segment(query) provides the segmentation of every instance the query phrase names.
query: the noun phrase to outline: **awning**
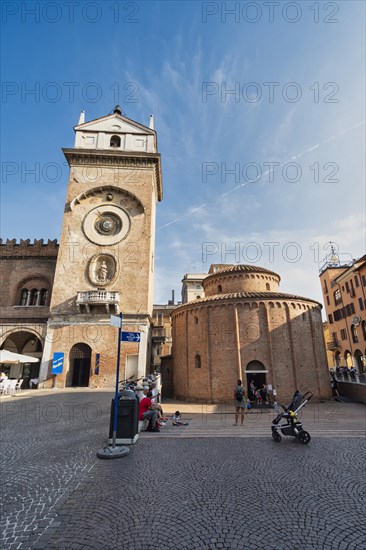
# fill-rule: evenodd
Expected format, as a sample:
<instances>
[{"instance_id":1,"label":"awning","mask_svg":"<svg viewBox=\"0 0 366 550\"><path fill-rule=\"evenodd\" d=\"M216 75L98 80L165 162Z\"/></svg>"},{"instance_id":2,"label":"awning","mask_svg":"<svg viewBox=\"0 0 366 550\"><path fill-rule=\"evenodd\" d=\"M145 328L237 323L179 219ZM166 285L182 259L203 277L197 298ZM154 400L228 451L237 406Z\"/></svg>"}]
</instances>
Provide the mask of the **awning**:
<instances>
[{"instance_id":1,"label":"awning","mask_svg":"<svg viewBox=\"0 0 366 550\"><path fill-rule=\"evenodd\" d=\"M39 361L39 359L34 357L29 356L15 353L7 350L0 350L0 364L5 364L28 363L34 363Z\"/></svg>"}]
</instances>

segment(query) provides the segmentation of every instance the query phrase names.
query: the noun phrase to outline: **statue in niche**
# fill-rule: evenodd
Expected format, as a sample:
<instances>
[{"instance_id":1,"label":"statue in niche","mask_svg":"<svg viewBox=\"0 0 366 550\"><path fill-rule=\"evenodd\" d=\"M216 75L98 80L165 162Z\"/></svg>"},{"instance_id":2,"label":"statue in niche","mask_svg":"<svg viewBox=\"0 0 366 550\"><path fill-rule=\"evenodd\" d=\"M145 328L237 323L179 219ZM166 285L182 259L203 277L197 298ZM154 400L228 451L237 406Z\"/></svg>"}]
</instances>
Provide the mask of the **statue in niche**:
<instances>
[{"instance_id":1,"label":"statue in niche","mask_svg":"<svg viewBox=\"0 0 366 550\"><path fill-rule=\"evenodd\" d=\"M108 282L110 279L107 265L105 261L106 260L102 260L101 264L98 270L98 277L97 277L99 282L104 283Z\"/></svg>"},{"instance_id":2,"label":"statue in niche","mask_svg":"<svg viewBox=\"0 0 366 550\"><path fill-rule=\"evenodd\" d=\"M111 255L107 254L101 254L93 257L89 265L89 277L92 283L98 286L105 286L112 282L116 274L117 267L115 258Z\"/></svg>"}]
</instances>

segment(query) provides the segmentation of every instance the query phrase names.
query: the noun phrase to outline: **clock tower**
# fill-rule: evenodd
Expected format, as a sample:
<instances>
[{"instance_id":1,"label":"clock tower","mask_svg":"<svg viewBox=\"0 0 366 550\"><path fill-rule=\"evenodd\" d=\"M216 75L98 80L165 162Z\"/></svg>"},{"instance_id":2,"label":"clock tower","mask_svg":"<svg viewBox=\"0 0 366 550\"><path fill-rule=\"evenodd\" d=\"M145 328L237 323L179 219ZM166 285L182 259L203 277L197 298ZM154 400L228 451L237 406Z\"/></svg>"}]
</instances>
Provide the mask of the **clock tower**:
<instances>
[{"instance_id":1,"label":"clock tower","mask_svg":"<svg viewBox=\"0 0 366 550\"><path fill-rule=\"evenodd\" d=\"M52 360L56 352L61 357L62 371L56 378L56 386L112 386L115 378L117 339L117 329L110 325L110 315L123 314L123 330L141 333L141 342L123 342L121 354L121 379L133 375L138 378L144 375L150 358L150 325L153 303L154 253L156 205L162 199L161 161L157 148L157 139L152 115L149 128L123 116L120 106L116 106L112 114L86 123L83 111L75 131L75 147L63 150L70 168L70 173L50 310L43 364L49 366L49 371L40 373L41 381L49 377Z\"/></svg>"}]
</instances>

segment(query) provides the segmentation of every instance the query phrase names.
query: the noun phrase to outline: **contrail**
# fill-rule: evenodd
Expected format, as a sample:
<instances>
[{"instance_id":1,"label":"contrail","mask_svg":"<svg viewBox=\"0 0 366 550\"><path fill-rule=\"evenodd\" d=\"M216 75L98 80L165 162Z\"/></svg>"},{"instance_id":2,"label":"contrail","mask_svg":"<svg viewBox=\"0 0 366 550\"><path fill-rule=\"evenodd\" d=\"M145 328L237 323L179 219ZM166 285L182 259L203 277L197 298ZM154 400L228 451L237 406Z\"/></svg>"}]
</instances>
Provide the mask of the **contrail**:
<instances>
[{"instance_id":1,"label":"contrail","mask_svg":"<svg viewBox=\"0 0 366 550\"><path fill-rule=\"evenodd\" d=\"M166 224L158 228L157 227L157 231L175 223L177 221L178 221L183 218L190 215L196 211L201 209L208 205L208 203L205 203L195 208L193 208L183 214L172 220Z\"/></svg>"},{"instance_id":2,"label":"contrail","mask_svg":"<svg viewBox=\"0 0 366 550\"><path fill-rule=\"evenodd\" d=\"M230 190L226 192L221 194L213 200L215 201L219 198L228 196L229 195L251 183L255 183L259 181L268 174L274 173L276 169L287 164L287 163L298 159L310 152L329 142L333 140L337 137L345 134L356 128L365 124L365 119L344 130L339 131L338 133L325 139L319 143L298 154L283 162L278 166L274 169L267 170L261 174L259 178L247 181L240 184L234 187ZM185 212L181 215L160 227L156 229L157 232L196 212L206 207L210 203L205 203L201 205L190 209Z\"/></svg>"}]
</instances>

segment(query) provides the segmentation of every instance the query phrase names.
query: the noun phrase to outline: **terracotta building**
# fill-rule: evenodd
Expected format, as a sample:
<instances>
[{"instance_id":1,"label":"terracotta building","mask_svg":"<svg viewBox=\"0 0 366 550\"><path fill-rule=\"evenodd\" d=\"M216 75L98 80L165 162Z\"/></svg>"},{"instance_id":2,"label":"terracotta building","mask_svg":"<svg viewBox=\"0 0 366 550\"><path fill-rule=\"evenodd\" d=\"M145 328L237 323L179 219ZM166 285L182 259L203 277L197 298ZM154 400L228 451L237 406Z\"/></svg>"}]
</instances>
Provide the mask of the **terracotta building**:
<instances>
[{"instance_id":1,"label":"terracotta building","mask_svg":"<svg viewBox=\"0 0 366 550\"><path fill-rule=\"evenodd\" d=\"M45 344L50 303L58 250L57 241L49 241L37 240L32 243L28 240L22 240L18 243L14 240L0 241L1 276L0 295L1 318L0 337L0 348L40 359L37 363L15 364L1 367L11 378L24 379L23 387L28 387L30 379L38 378ZM48 361L43 367L48 369Z\"/></svg>"},{"instance_id":2,"label":"terracotta building","mask_svg":"<svg viewBox=\"0 0 366 550\"><path fill-rule=\"evenodd\" d=\"M326 350L327 362L329 370L333 371L334 366L334 362L333 347L331 340L332 340L332 336L330 331L328 322L324 321L326 322L323 322L323 328L324 338L326 345Z\"/></svg>"},{"instance_id":3,"label":"terracotta building","mask_svg":"<svg viewBox=\"0 0 366 550\"><path fill-rule=\"evenodd\" d=\"M332 366L346 366L350 367L354 366L359 374L364 374L366 370L366 261L366 254L357 260L342 262L339 256L333 251L326 259L320 270L320 280L327 317L327 327L329 336L326 342L327 348L332 353Z\"/></svg>"},{"instance_id":4,"label":"terracotta building","mask_svg":"<svg viewBox=\"0 0 366 550\"><path fill-rule=\"evenodd\" d=\"M1 298L2 328L0 347L9 349L9 343L18 343L20 331L36 336L37 352L42 358L39 370L40 382L60 386L110 386L114 382L117 350L117 329L110 325L111 314L117 315L123 310L123 331L140 332L140 342L125 342L122 347L121 360L121 376L143 376L150 365L151 345L151 317L153 309L153 290L156 204L162 200L162 180L160 156L157 149L157 139L152 116L148 127L124 117L118 105L112 114L86 123L83 112L75 129L75 147L63 150L70 169L60 244L35 242L32 246L25 240L18 245L11 241L2 246L2 269L9 270L4 279L11 282L3 287ZM18 351L26 352L22 341L17 347Z\"/></svg>"},{"instance_id":5,"label":"terracotta building","mask_svg":"<svg viewBox=\"0 0 366 550\"><path fill-rule=\"evenodd\" d=\"M266 383L282 402L290 399L295 389L311 390L316 398L329 398L331 394L321 317L321 304L307 298L279 292L280 276L272 271L252 265L211 266L209 274L202 281L205 297L180 305L172 313L174 381L174 394L180 399L217 402L231 400L237 379L243 380L246 386L253 380L258 388Z\"/></svg>"},{"instance_id":6,"label":"terracotta building","mask_svg":"<svg viewBox=\"0 0 366 550\"><path fill-rule=\"evenodd\" d=\"M172 299L168 301L168 304L154 305L152 319L152 370L160 370L161 366L161 358L167 356L171 356L172 344L171 317L172 311L178 306L175 302L174 295L174 291L172 291Z\"/></svg>"}]
</instances>

